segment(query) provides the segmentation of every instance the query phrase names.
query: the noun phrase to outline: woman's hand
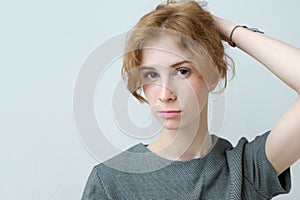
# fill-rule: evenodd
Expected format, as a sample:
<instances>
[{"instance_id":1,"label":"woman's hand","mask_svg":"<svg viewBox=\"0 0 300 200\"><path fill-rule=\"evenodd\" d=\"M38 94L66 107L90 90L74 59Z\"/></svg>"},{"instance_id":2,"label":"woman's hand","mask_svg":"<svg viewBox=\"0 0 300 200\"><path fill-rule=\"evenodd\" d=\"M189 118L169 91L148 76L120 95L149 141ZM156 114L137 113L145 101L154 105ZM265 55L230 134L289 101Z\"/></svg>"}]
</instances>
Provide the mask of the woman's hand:
<instances>
[{"instance_id":1,"label":"woman's hand","mask_svg":"<svg viewBox=\"0 0 300 200\"><path fill-rule=\"evenodd\" d=\"M223 40L229 43L230 41L229 37L230 37L231 32L235 26L234 24L228 21L221 18L217 17L213 15L212 16L214 20L214 24L216 28L220 34L222 39Z\"/></svg>"}]
</instances>

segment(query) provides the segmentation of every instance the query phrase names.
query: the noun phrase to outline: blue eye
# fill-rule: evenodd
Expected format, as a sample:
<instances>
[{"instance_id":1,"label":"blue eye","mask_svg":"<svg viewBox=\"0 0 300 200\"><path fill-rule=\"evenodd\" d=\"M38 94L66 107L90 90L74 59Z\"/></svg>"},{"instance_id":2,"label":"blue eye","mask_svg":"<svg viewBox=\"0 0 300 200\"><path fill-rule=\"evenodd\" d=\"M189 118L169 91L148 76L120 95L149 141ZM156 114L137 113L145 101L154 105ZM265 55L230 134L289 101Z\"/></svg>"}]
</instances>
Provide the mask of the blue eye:
<instances>
[{"instance_id":1,"label":"blue eye","mask_svg":"<svg viewBox=\"0 0 300 200\"><path fill-rule=\"evenodd\" d=\"M145 79L146 78L153 79L158 78L158 73L154 72L148 72L144 74Z\"/></svg>"},{"instance_id":2,"label":"blue eye","mask_svg":"<svg viewBox=\"0 0 300 200\"><path fill-rule=\"evenodd\" d=\"M176 75L181 76L188 76L190 74L190 70L186 68L180 68L176 70Z\"/></svg>"}]
</instances>

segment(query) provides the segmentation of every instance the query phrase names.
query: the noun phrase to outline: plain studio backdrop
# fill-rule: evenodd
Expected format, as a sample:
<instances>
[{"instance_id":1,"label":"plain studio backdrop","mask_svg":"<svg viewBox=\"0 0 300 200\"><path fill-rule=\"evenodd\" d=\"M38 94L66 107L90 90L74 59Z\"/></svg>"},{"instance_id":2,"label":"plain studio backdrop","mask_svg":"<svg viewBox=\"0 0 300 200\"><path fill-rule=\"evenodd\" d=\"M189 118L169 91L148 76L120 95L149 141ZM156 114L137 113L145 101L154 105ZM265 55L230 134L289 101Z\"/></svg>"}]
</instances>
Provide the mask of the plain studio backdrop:
<instances>
[{"instance_id":1,"label":"plain studio backdrop","mask_svg":"<svg viewBox=\"0 0 300 200\"><path fill-rule=\"evenodd\" d=\"M12 1L0 1L0 20L1 24L0 51L1 55L0 64L1 71L0 76L0 131L1 135L0 144L0 199L13 200L42 200L80 199L91 168L99 162L82 139L83 133L78 133L76 122L74 118L73 94L78 75L84 62L95 49L113 37L130 29L142 15L152 10L161 1L138 0L92 1L61 1L16 0ZM240 137L245 136L250 140L273 127L280 117L296 99L296 94L257 62L239 50L226 47L227 52L235 59L236 69L236 77L229 83L226 93L226 109L224 125L220 136L227 138L235 145ZM300 2L296 0L276 1L267 0L263 1L255 0L250 1L230 0L226 1L208 0L207 9L216 15L230 20L236 23L260 28L267 34L300 48L300 28L298 24ZM95 96L95 113L105 116L106 121L100 119L99 123L105 126L107 136L113 145L124 148L138 142L140 138L124 134L119 134L111 114L101 102L101 98L114 90L113 85L120 75L120 57L110 66L116 66L111 74L117 78L103 78L105 88L99 84ZM298 199L300 195L300 161L292 166L292 193L275 199ZM136 102L130 101L128 105L145 111L145 107L135 105ZM134 122L134 115L129 114Z\"/></svg>"}]
</instances>

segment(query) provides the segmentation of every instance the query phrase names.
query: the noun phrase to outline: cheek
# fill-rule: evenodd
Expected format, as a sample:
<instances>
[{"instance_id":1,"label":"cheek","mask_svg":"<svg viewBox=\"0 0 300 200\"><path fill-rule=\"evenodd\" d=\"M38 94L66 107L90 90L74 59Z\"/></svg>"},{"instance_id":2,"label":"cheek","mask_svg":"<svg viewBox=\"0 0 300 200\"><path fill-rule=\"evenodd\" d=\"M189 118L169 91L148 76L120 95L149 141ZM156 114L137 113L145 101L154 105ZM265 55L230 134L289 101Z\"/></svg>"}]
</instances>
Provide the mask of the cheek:
<instances>
[{"instance_id":1,"label":"cheek","mask_svg":"<svg viewBox=\"0 0 300 200\"><path fill-rule=\"evenodd\" d=\"M188 86L184 88L181 88L181 100L184 102L189 102L189 104L193 107L194 107L198 106L200 110L206 104L208 95L208 90L204 82L205 81L197 81L193 82L190 82L190 84L185 86Z\"/></svg>"},{"instance_id":2,"label":"cheek","mask_svg":"<svg viewBox=\"0 0 300 200\"><path fill-rule=\"evenodd\" d=\"M207 102L208 96L208 90L205 84L204 84L202 85L200 86L202 87L198 87L197 90L198 91L195 91L197 99L197 102L200 108L201 111L202 109Z\"/></svg>"},{"instance_id":3,"label":"cheek","mask_svg":"<svg viewBox=\"0 0 300 200\"><path fill-rule=\"evenodd\" d=\"M150 84L148 85L143 86L143 91L147 100L148 101L150 105L155 103L156 102L155 99L157 99L158 89L157 85Z\"/></svg>"}]
</instances>

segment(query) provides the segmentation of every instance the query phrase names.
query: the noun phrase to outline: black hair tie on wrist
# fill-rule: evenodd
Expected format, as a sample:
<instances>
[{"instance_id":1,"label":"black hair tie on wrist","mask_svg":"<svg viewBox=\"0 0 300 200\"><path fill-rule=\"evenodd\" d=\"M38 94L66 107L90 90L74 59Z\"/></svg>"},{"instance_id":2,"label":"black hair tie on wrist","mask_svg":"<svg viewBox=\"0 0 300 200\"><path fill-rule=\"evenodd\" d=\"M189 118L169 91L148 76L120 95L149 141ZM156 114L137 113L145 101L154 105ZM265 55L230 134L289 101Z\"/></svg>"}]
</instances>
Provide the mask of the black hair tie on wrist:
<instances>
[{"instance_id":1,"label":"black hair tie on wrist","mask_svg":"<svg viewBox=\"0 0 300 200\"><path fill-rule=\"evenodd\" d=\"M258 28L248 28L247 26L243 25L236 25L232 30L230 34L229 41L230 42L228 42L230 46L235 47L236 47L236 45L233 41L232 39L234 31L238 28L240 27L245 28L251 31L256 32L263 34L264 34L264 32L259 30Z\"/></svg>"}]
</instances>

